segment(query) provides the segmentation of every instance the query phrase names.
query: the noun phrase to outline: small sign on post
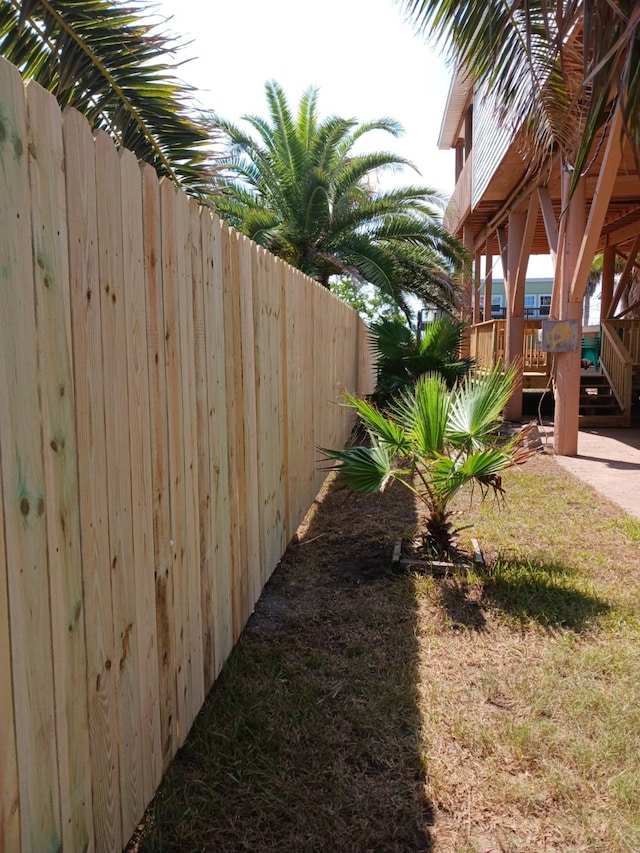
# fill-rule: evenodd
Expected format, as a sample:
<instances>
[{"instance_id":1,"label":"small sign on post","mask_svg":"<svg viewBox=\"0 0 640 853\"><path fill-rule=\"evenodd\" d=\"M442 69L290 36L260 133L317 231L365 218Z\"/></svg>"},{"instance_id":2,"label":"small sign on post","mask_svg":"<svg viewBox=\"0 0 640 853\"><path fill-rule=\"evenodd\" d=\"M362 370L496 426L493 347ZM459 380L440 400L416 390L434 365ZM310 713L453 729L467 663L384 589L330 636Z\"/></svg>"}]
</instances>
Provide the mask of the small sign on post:
<instances>
[{"instance_id":1,"label":"small sign on post","mask_svg":"<svg viewBox=\"0 0 640 853\"><path fill-rule=\"evenodd\" d=\"M578 336L579 332L577 320L548 320L542 319L541 340L540 350L553 353L562 352L573 352L578 350Z\"/></svg>"}]
</instances>

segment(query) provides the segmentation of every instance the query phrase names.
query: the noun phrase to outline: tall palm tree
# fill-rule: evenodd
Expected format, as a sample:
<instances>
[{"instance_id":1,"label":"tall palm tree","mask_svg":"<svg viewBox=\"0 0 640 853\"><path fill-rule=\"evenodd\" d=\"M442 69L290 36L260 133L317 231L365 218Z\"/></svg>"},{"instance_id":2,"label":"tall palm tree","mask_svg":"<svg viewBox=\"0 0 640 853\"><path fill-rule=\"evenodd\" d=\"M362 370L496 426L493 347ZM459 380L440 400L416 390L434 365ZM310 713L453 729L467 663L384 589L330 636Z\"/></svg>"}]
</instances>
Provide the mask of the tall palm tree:
<instances>
[{"instance_id":1,"label":"tall palm tree","mask_svg":"<svg viewBox=\"0 0 640 853\"><path fill-rule=\"evenodd\" d=\"M553 150L560 150L566 168L573 171L573 189L594 158L602 129L608 122L617 103L621 106L624 130L637 156L640 140L640 8L636 0L469 0L396 0L423 34L446 44L451 60L466 69L470 76L498 99L504 115L512 120L515 129L524 130L530 142L530 152L538 163Z\"/></svg>"},{"instance_id":2,"label":"tall palm tree","mask_svg":"<svg viewBox=\"0 0 640 853\"><path fill-rule=\"evenodd\" d=\"M142 3L111 0L0 0L0 54L18 67L24 78L32 78L55 95L62 107L71 106L85 114L93 128L105 129L117 142L197 196L211 189L211 122L195 114L190 100L192 89L175 78L169 55L176 46L175 39L159 30L159 24L148 19L149 7Z\"/></svg>"},{"instance_id":3,"label":"tall palm tree","mask_svg":"<svg viewBox=\"0 0 640 853\"><path fill-rule=\"evenodd\" d=\"M359 154L353 148L370 131L383 131L397 137L402 128L390 118L359 124L355 120L331 116L321 120L318 113L318 94L315 88L305 90L295 116L281 87L274 81L265 84L269 117L244 116L248 131L221 119L217 119L229 142L229 155L224 162L230 179L222 188L222 195L214 201L220 214L236 228L327 287L333 275L349 275L378 287L407 312L406 294L411 293L432 304L449 308L457 295L457 274L466 258L462 245L442 228L440 212L444 201L436 191L418 185L383 191L378 189L377 174L382 170L392 170L411 165L406 159L387 151Z\"/></svg>"}]
</instances>

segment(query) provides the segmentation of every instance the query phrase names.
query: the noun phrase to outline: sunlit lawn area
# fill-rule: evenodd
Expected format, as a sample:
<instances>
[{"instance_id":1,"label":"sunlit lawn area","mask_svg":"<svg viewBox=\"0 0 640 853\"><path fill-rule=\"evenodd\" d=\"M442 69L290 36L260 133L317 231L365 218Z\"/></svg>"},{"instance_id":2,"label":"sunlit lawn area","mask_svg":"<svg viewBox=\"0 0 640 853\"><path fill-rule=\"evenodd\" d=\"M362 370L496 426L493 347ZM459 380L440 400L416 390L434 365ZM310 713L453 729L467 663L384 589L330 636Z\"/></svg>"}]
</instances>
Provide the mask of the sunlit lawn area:
<instances>
[{"instance_id":1,"label":"sunlit lawn area","mask_svg":"<svg viewBox=\"0 0 640 853\"><path fill-rule=\"evenodd\" d=\"M504 476L506 503L470 508L468 494L458 502L460 525L474 524L460 535L478 538L488 563L486 570L439 579L417 574L385 576L357 562L372 549L412 535L416 525L416 509L398 486L379 497L356 497L332 483L324 490L297 543L289 549L149 812L139 849L150 851L441 851L445 853L551 852L626 853L640 850L640 525L559 468L550 457L540 456Z\"/></svg>"}]
</instances>

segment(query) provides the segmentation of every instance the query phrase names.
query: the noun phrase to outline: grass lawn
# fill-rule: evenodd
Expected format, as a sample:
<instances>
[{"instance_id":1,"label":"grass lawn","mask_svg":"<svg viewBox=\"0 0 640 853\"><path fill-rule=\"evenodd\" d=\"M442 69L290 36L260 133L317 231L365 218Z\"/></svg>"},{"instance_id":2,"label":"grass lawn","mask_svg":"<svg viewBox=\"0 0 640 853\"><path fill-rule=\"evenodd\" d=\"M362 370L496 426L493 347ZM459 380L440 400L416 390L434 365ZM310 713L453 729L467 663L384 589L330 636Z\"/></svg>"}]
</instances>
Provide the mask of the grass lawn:
<instances>
[{"instance_id":1,"label":"grass lawn","mask_svg":"<svg viewBox=\"0 0 640 853\"><path fill-rule=\"evenodd\" d=\"M329 482L274 575L150 809L132 851L435 851L441 853L627 853L640 851L640 524L559 468L550 457L542 455L504 476L506 502L470 506L468 494L458 501L461 536L478 538L488 564L485 571L438 579L415 573L392 577L379 571L379 550L415 533L418 512L407 492L396 485L381 496L361 497Z\"/></svg>"}]
</instances>

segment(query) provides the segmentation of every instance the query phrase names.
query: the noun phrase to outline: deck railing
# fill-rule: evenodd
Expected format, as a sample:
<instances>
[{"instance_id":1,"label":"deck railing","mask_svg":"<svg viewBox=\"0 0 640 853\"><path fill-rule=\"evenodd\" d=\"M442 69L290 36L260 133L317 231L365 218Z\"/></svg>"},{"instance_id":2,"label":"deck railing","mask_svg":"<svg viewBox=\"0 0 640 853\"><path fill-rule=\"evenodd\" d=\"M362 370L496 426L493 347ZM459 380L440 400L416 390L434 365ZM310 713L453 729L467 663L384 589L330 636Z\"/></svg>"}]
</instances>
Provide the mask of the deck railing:
<instances>
[{"instance_id":1,"label":"deck railing","mask_svg":"<svg viewBox=\"0 0 640 853\"><path fill-rule=\"evenodd\" d=\"M604 320L602 324L602 336L601 341L600 364L601 369L607 378L620 408L625 415L630 416L632 397L633 365L640 360L640 320Z\"/></svg>"},{"instance_id":2,"label":"deck railing","mask_svg":"<svg viewBox=\"0 0 640 853\"><path fill-rule=\"evenodd\" d=\"M471 355L481 367L491 367L497 361L505 358L506 330L506 320L492 320L472 326L470 331ZM524 320L523 351L523 368L525 372L532 372L548 375L550 366L550 360L547 353L539 349L538 338L538 332L541 328L542 320Z\"/></svg>"}]
</instances>

